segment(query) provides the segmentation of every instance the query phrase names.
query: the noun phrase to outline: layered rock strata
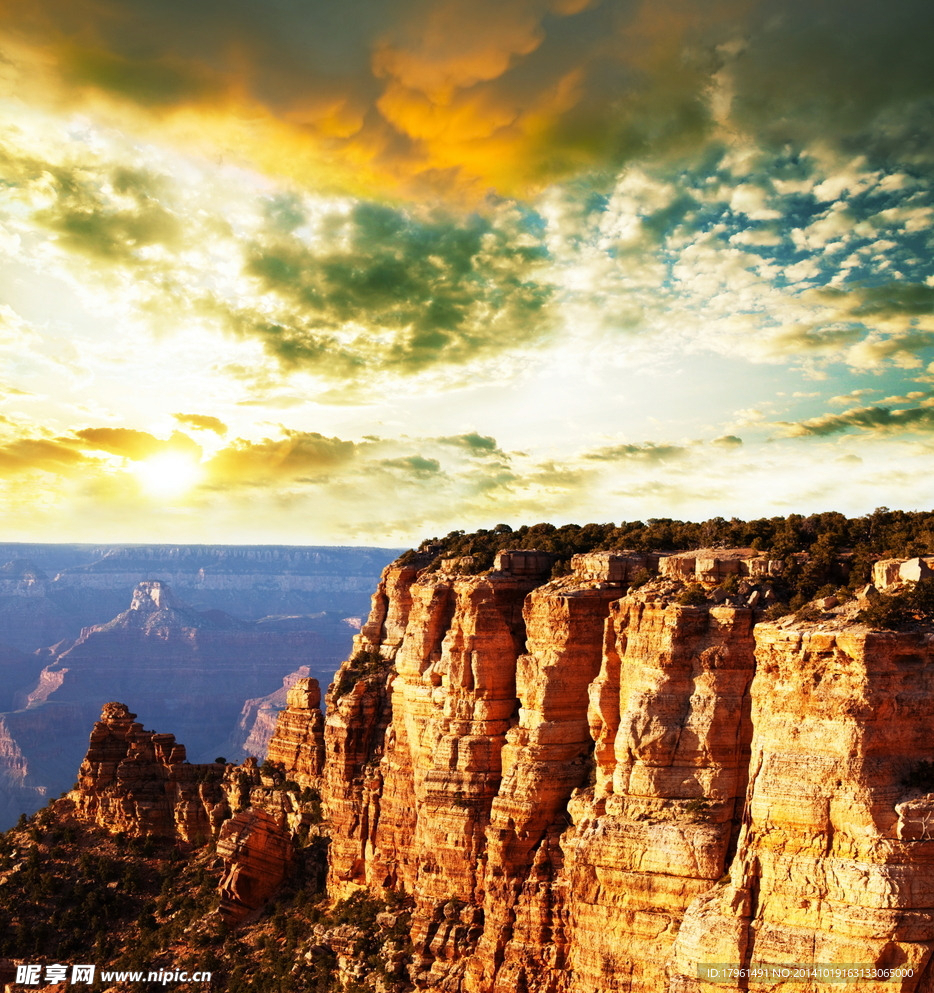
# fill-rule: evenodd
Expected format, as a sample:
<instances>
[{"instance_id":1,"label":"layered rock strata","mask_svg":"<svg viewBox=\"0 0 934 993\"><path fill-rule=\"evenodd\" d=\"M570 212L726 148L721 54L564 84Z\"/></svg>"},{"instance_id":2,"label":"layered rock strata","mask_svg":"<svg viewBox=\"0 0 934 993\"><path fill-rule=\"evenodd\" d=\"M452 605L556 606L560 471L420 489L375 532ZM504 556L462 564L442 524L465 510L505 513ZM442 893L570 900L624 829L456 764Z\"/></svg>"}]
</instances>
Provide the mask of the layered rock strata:
<instances>
[{"instance_id":1,"label":"layered rock strata","mask_svg":"<svg viewBox=\"0 0 934 993\"><path fill-rule=\"evenodd\" d=\"M934 693L933 634L871 632L857 620L858 605L827 598L803 620L756 625L766 594L753 581L771 570L754 552L717 552L710 560L696 554L690 571L625 591L638 560L580 557L573 576L547 583L500 568L483 575L459 575L457 562L430 574L414 564L387 570L356 648L383 658L385 666L348 683L339 672L327 712L324 796L331 820L330 892L344 896L356 886L403 888L414 895L412 975L416 986L470 993L698 990L698 968L709 962L743 964L757 956L780 961L906 963L923 972L934 938L930 894L918 874L934 855L934 779L929 731ZM702 584L707 596L685 595L685 582ZM732 574L741 581L727 593L718 583Z\"/></svg>"},{"instance_id":2,"label":"layered rock strata","mask_svg":"<svg viewBox=\"0 0 934 993\"><path fill-rule=\"evenodd\" d=\"M105 705L92 731L87 755L80 768L77 787L71 794L78 816L114 832L121 832L133 837L149 836L171 838L199 844L213 838L222 823L231 813L223 785L225 767L219 763L208 766L187 763L185 747L176 741L174 735L144 730L124 704L113 702Z\"/></svg>"},{"instance_id":3,"label":"layered rock strata","mask_svg":"<svg viewBox=\"0 0 934 993\"><path fill-rule=\"evenodd\" d=\"M265 758L267 754L270 741L274 735L278 716L287 705L288 691L299 679L309 676L308 666L302 666L294 672L283 677L282 685L275 691L262 697L245 700L236 731L232 737L228 751L235 760L248 755Z\"/></svg>"},{"instance_id":4,"label":"layered rock strata","mask_svg":"<svg viewBox=\"0 0 934 993\"><path fill-rule=\"evenodd\" d=\"M752 686L750 786L736 855L726 878L687 910L669 967L672 990L722 989L722 985L698 981L698 967L711 963L750 965L797 963L839 964L908 969L914 976L901 982L868 984L870 989L932 989L931 954L934 943L934 890L930 870L934 860L934 775L934 740L929 732L934 715L934 636L929 632L878 632L854 627L831 617L821 624L761 624L757 629L757 671ZM798 989L831 989L835 986L815 981Z\"/></svg>"}]
</instances>

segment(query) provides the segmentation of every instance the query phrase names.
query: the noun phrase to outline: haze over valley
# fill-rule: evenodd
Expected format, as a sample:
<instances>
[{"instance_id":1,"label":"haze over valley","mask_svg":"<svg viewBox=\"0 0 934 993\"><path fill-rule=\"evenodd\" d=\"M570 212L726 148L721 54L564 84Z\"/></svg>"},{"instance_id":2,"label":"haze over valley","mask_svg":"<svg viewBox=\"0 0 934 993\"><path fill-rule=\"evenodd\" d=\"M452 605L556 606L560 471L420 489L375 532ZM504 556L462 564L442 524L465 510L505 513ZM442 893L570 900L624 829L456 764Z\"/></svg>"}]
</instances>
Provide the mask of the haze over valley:
<instances>
[{"instance_id":1,"label":"haze over valley","mask_svg":"<svg viewBox=\"0 0 934 993\"><path fill-rule=\"evenodd\" d=\"M311 675L326 686L338 664L349 654L352 639L369 609L369 596L382 568L398 549L274 546L103 546L15 544L0 547L0 557L15 555L0 571L0 662L4 679L0 695L0 826L6 827L71 786L87 744L88 730L104 703L115 698L132 700L155 721L177 727L194 760L206 761L221 755L239 761L247 743L262 759L277 707L284 706L283 681Z\"/></svg>"}]
</instances>

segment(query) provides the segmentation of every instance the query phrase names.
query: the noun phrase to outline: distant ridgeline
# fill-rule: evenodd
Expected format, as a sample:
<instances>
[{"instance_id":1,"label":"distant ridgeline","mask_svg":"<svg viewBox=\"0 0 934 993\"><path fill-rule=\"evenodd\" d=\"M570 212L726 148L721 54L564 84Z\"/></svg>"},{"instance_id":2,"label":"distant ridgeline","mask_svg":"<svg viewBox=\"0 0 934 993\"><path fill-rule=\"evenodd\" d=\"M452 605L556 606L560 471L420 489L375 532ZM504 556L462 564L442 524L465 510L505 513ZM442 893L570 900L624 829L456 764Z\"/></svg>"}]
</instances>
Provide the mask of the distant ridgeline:
<instances>
[{"instance_id":1,"label":"distant ridgeline","mask_svg":"<svg viewBox=\"0 0 934 993\"><path fill-rule=\"evenodd\" d=\"M856 587L870 582L873 562L882 559L934 555L934 511L897 511L883 507L864 517L850 518L836 512L745 520L716 518L700 523L661 518L632 522L559 526L541 523L512 530L506 523L474 532L452 531L442 538L432 538L400 557L400 563L430 560L429 569L440 569L444 560L459 559L458 572L477 573L490 569L499 550L534 549L556 555L552 576L568 574L572 555L594 551L627 550L642 552L667 552L708 548L750 548L782 563L781 577L774 583L781 600L795 610L830 584Z\"/></svg>"},{"instance_id":2,"label":"distant ridgeline","mask_svg":"<svg viewBox=\"0 0 934 993\"><path fill-rule=\"evenodd\" d=\"M21 651L34 651L69 636L75 637L83 626L106 622L124 608L138 581L164 580L195 610L220 609L245 619L256 620L271 615L296 615L327 611L344 616L365 614L371 589L384 566L402 549L340 546L228 545L101 545L22 543L0 543L0 644L8 644Z\"/></svg>"}]
</instances>

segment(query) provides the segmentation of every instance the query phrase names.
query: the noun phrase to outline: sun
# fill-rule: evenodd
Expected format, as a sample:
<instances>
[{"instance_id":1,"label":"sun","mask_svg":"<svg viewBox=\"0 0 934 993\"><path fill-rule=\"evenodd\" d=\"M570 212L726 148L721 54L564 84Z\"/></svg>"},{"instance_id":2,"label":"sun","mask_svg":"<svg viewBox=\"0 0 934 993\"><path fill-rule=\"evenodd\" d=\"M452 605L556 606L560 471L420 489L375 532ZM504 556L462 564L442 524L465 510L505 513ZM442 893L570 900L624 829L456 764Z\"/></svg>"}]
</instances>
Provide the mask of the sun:
<instances>
[{"instance_id":1,"label":"sun","mask_svg":"<svg viewBox=\"0 0 934 993\"><path fill-rule=\"evenodd\" d=\"M143 488L149 495L161 499L179 498L183 496L198 484L203 477L203 469L197 459L187 453L175 451L167 451L135 463L133 469Z\"/></svg>"}]
</instances>

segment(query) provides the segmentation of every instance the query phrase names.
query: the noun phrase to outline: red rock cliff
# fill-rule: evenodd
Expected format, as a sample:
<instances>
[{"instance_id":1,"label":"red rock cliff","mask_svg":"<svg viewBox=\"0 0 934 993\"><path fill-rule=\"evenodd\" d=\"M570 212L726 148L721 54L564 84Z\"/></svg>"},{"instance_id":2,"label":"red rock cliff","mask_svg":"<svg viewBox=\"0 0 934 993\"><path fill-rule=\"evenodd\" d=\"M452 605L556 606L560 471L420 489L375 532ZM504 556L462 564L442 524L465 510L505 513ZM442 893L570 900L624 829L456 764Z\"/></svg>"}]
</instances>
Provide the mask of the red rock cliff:
<instances>
[{"instance_id":1,"label":"red rock cliff","mask_svg":"<svg viewBox=\"0 0 934 993\"><path fill-rule=\"evenodd\" d=\"M330 893L403 888L414 896L412 976L416 986L469 993L699 990L698 965L770 960L906 964L923 973L934 944L934 912L926 879L934 851L934 783L920 783L934 756L934 634L873 632L857 622L854 608L831 610L822 619L764 624L752 605L768 599L754 575L725 585L713 552L699 580L708 596L685 596L681 577L661 578L627 594L628 564L581 561L575 575L545 583L546 563L499 562L487 575L458 575L458 562L431 574L411 565L386 570L370 618L329 694L323 795L331 826Z\"/></svg>"}]
</instances>

